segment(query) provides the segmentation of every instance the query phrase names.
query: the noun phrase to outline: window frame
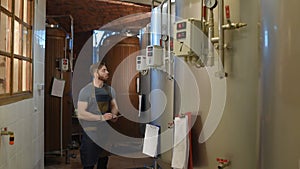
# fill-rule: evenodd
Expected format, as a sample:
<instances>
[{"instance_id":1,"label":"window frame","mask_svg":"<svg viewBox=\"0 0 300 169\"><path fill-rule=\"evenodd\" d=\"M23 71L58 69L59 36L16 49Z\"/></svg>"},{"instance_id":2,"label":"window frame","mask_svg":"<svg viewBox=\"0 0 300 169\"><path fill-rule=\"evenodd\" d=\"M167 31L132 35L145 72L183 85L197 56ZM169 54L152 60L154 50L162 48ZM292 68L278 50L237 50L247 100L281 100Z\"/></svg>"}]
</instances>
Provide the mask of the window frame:
<instances>
[{"instance_id":1,"label":"window frame","mask_svg":"<svg viewBox=\"0 0 300 169\"><path fill-rule=\"evenodd\" d=\"M5 0L0 0L0 15L4 14L10 18L10 25L6 26L10 31L9 39L10 43L9 50L8 52L6 48L4 52L0 47L0 56L5 59L9 59L10 64L3 67L4 72L9 72L9 78L4 75L3 80L8 79L6 85L3 81L2 85L9 86L9 90L6 92L0 93L0 106L3 105L12 103L33 97L33 57L33 43L34 8L35 0L19 0L20 4L19 17L16 16L15 11L15 0L8 0L11 6L7 8L3 7L1 2ZM15 35L15 23L18 23L20 27L18 31L19 34ZM18 52L15 52L15 45L18 45ZM19 69L14 69L16 63L17 63L16 67ZM17 90L12 86L17 86ZM17 38L18 42L14 42ZM26 2L26 8L24 11L25 5ZM15 84L16 80L19 83ZM16 78L13 76L17 74ZM0 37L2 39L5 37ZM1 23L1 17L0 20Z\"/></svg>"}]
</instances>

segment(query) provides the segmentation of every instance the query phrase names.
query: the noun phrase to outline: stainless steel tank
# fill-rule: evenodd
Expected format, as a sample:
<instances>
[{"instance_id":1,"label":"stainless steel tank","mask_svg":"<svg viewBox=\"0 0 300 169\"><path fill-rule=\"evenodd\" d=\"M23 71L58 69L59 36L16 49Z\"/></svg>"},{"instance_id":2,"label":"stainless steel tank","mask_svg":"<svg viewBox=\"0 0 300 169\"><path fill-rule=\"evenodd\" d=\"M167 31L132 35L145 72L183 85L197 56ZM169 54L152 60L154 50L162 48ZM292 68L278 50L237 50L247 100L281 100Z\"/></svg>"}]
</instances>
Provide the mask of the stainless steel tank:
<instances>
[{"instance_id":1,"label":"stainless steel tank","mask_svg":"<svg viewBox=\"0 0 300 169\"><path fill-rule=\"evenodd\" d=\"M247 169L252 169L257 168L258 155L259 151L258 136L259 127L258 114L258 97L260 65L259 40L259 31L258 24L259 12L252 12L259 9L259 1L244 1L234 0L232 1L224 1L225 5L230 5L232 22L244 22L248 24L246 28L238 30L229 30L225 32L225 43L231 47L225 50L225 70L228 72L226 92L226 102L221 120L211 136L203 143L198 142L199 135L202 131L209 114L213 100L211 100L212 93L211 86L206 69L197 68L190 66L193 72L199 85L200 99L200 107L196 122L192 129L193 137L193 157L194 169L208 169L217 168L218 164L215 158L223 158L228 159L232 162L228 168L236 169L240 168ZM201 0L176 0L176 15L182 19L192 18L201 19ZM218 10L214 8L215 24L215 36L218 36L217 31ZM180 98L187 101L184 102L186 108L189 108L189 97ZM177 74L175 69L175 74L178 79L184 79L183 75ZM180 102L176 97L175 103ZM222 103L216 103L217 105Z\"/></svg>"},{"instance_id":2,"label":"stainless steel tank","mask_svg":"<svg viewBox=\"0 0 300 169\"><path fill-rule=\"evenodd\" d=\"M298 130L300 127L299 118L300 120L300 106L299 102L300 94L300 77L298 67L300 60L299 54L300 50L298 41L300 37L299 31L300 25L298 14L300 2L296 0L283 1L261 0L261 21L260 44L262 56L261 61L262 72L260 77L261 85L261 107L260 114L261 118L260 161L260 168L265 169L300 168L300 133Z\"/></svg>"}]
</instances>

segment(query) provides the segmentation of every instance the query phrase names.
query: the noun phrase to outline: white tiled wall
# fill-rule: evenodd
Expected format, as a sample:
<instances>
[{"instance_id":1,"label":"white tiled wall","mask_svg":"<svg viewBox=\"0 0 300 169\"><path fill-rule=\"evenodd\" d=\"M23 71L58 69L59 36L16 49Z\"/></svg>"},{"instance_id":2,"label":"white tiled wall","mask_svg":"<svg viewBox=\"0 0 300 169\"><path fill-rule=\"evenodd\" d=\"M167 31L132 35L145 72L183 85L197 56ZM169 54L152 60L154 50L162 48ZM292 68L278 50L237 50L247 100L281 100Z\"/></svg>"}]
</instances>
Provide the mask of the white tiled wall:
<instances>
[{"instance_id":1,"label":"white tiled wall","mask_svg":"<svg viewBox=\"0 0 300 169\"><path fill-rule=\"evenodd\" d=\"M44 169L44 90L37 90L37 86L44 84L45 36L45 27L46 5L46 0L36 0L35 5L35 16L33 48L34 66L33 68L34 75L33 98L25 100L4 106L0 106L0 128L6 127L10 130L14 132L15 138L15 144L10 146L8 136L0 136L0 169Z\"/></svg>"}]
</instances>

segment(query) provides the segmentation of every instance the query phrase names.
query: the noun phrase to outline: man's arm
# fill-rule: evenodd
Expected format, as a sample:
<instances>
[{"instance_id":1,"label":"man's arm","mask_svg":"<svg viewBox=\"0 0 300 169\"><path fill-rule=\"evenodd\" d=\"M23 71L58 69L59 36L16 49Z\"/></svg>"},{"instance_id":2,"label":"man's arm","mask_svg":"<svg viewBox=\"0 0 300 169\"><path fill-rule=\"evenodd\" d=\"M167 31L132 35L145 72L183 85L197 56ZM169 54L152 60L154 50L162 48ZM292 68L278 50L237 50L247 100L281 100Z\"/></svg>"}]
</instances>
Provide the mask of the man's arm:
<instances>
[{"instance_id":1,"label":"man's arm","mask_svg":"<svg viewBox=\"0 0 300 169\"><path fill-rule=\"evenodd\" d=\"M116 100L117 99L112 99L111 102L111 112L112 114L117 116L119 112L118 106Z\"/></svg>"},{"instance_id":2,"label":"man's arm","mask_svg":"<svg viewBox=\"0 0 300 169\"><path fill-rule=\"evenodd\" d=\"M102 121L109 120L113 118L113 114L109 113L107 113L103 115L99 115L91 113L87 111L86 111L88 104L88 102L78 101L78 110L77 108L78 114L78 118L81 119L89 121Z\"/></svg>"},{"instance_id":3,"label":"man's arm","mask_svg":"<svg viewBox=\"0 0 300 169\"><path fill-rule=\"evenodd\" d=\"M116 99L112 99L111 102L111 112L113 115L113 119L110 121L115 122L116 122L118 117L119 111L117 104Z\"/></svg>"}]
</instances>

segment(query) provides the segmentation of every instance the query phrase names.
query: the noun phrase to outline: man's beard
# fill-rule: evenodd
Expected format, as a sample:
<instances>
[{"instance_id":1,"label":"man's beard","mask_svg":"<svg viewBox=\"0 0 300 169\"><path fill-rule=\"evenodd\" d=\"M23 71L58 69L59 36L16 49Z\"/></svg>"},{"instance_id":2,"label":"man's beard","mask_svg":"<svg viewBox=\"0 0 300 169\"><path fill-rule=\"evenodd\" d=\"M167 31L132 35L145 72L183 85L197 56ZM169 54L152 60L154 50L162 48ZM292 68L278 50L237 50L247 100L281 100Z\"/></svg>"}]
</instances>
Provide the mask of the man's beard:
<instances>
[{"instance_id":1,"label":"man's beard","mask_svg":"<svg viewBox=\"0 0 300 169\"><path fill-rule=\"evenodd\" d=\"M108 76L101 76L98 72L98 80L105 81L108 79Z\"/></svg>"}]
</instances>

